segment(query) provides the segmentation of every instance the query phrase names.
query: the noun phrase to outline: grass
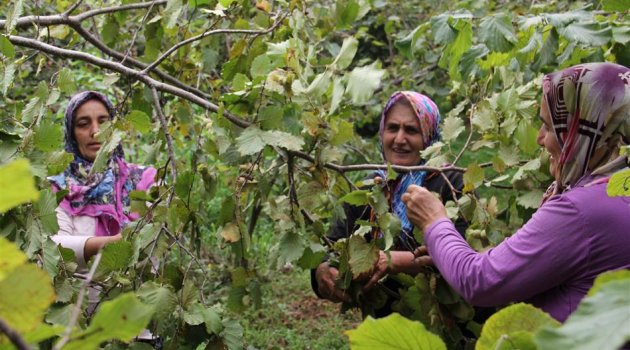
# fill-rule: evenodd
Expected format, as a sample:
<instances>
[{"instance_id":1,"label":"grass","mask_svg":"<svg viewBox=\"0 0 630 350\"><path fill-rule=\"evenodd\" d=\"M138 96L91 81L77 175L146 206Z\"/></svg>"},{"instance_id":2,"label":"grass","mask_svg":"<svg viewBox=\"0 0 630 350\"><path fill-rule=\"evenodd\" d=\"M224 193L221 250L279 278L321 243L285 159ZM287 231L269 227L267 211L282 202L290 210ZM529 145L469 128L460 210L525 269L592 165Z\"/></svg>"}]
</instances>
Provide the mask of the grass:
<instances>
[{"instance_id":1,"label":"grass","mask_svg":"<svg viewBox=\"0 0 630 350\"><path fill-rule=\"evenodd\" d=\"M241 315L240 321L244 329L246 349L349 349L348 340L342 331L356 328L361 321L360 311L356 310L342 315L339 311L339 305L318 298L311 289L309 272L298 269L271 272L271 280L263 286L263 306L258 310L250 310Z\"/></svg>"}]
</instances>

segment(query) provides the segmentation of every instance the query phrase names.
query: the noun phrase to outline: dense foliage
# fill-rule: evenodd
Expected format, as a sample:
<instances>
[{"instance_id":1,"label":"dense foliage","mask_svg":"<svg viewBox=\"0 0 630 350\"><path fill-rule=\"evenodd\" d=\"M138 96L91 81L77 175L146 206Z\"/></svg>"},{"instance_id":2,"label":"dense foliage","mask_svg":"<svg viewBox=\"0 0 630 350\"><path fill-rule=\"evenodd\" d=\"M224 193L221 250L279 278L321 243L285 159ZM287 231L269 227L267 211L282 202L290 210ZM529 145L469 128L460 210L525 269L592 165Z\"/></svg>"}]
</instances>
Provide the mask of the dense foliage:
<instances>
[{"instance_id":1,"label":"dense foliage","mask_svg":"<svg viewBox=\"0 0 630 350\"><path fill-rule=\"evenodd\" d=\"M145 326L161 336L167 349L207 346L241 348L242 329L233 313L261 305L263 274L291 263L306 269L315 267L327 251L334 251L347 277L366 271L376 259L377 245L389 247L397 230L396 219L387 212L380 190L358 190L367 171L384 167L374 138L381 105L394 90L417 90L431 96L442 110L442 140L423 152L433 172L443 165L464 172L466 196L448 206L450 215L466 217L470 225L466 239L478 250L501 241L530 217L550 180L546 156L535 142L541 74L582 62L611 61L630 66L630 31L627 2L616 0L598 2L438 1L323 0L313 1L179 0L131 1L14 0L0 4L0 93L0 234L24 251L25 257L4 240L0 268L0 318L30 343L45 341L58 347L118 347ZM63 151L62 115L69 96L81 89L101 90L116 100L119 117L103 134L110 141L102 148L102 160L122 139L129 161L158 166L161 182L148 193L133 193L134 206L144 217L124 230L122 242L109 245L87 274L77 270L73 255L47 238L58 229L54 210L60 198L51 191L45 177L61 172L73 157ZM471 320L471 310L433 273L429 271L414 278L399 276L407 287L397 310L453 344L462 336L449 324ZM332 246L324 238L329 223L339 213L342 203L371 203L379 209L377 222L385 236L369 243L362 238L368 224L348 240ZM32 320L10 318L11 313L23 314L25 292L3 299L16 284L42 293L36 304L28 297ZM87 282L101 289L101 307L92 315L83 299ZM52 282L54 293L41 286L43 278L24 259L38 262ZM10 279L17 269L28 269L28 277L16 283ZM610 192L627 192L624 174ZM110 324L123 325L120 333L110 330ZM356 295L357 302L364 305L364 296ZM131 309L135 319L124 319ZM157 270L150 261L160 261Z\"/></svg>"}]
</instances>

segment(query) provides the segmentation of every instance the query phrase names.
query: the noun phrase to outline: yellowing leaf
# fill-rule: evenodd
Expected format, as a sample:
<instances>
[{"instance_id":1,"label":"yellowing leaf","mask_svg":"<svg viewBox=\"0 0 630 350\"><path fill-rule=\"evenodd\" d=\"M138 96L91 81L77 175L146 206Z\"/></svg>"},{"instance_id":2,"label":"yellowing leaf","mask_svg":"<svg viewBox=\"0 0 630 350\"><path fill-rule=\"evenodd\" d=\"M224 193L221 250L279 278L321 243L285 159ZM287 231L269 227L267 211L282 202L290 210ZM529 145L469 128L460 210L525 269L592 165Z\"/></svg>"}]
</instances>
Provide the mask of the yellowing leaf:
<instances>
[{"instance_id":1,"label":"yellowing leaf","mask_svg":"<svg viewBox=\"0 0 630 350\"><path fill-rule=\"evenodd\" d=\"M268 1L264 0L257 0L256 3L256 8L265 12L269 13L271 10L271 5Z\"/></svg>"},{"instance_id":2,"label":"yellowing leaf","mask_svg":"<svg viewBox=\"0 0 630 350\"><path fill-rule=\"evenodd\" d=\"M464 180L464 185L465 183L464 190L466 192L471 192L476 188L481 185L485 177L483 169L475 163L468 166L466 171L463 176Z\"/></svg>"},{"instance_id":3,"label":"yellowing leaf","mask_svg":"<svg viewBox=\"0 0 630 350\"><path fill-rule=\"evenodd\" d=\"M27 259L26 255L20 250L15 245L4 238L0 236L0 283L7 276L17 267L23 264Z\"/></svg>"},{"instance_id":4,"label":"yellowing leaf","mask_svg":"<svg viewBox=\"0 0 630 350\"><path fill-rule=\"evenodd\" d=\"M606 188L608 196L612 197L619 196L630 196L630 168L625 170L619 171L612 175L608 183Z\"/></svg>"},{"instance_id":5,"label":"yellowing leaf","mask_svg":"<svg viewBox=\"0 0 630 350\"><path fill-rule=\"evenodd\" d=\"M3 213L16 206L24 203L36 200L40 197L36 188L33 176L31 172L29 162L24 159L19 159L0 167L0 213Z\"/></svg>"},{"instance_id":6,"label":"yellowing leaf","mask_svg":"<svg viewBox=\"0 0 630 350\"><path fill-rule=\"evenodd\" d=\"M416 321L412 321L405 318L397 313L394 313L384 318L376 319L369 317L355 330L349 330L344 333L350 338L350 345L352 350L388 350L392 349L405 350L446 350L446 346L442 340L436 335L428 331L422 323Z\"/></svg>"},{"instance_id":7,"label":"yellowing leaf","mask_svg":"<svg viewBox=\"0 0 630 350\"><path fill-rule=\"evenodd\" d=\"M220 233L220 234L227 242L231 243L238 242L241 238L240 232L237 224L230 222L225 225L222 229Z\"/></svg>"}]
</instances>

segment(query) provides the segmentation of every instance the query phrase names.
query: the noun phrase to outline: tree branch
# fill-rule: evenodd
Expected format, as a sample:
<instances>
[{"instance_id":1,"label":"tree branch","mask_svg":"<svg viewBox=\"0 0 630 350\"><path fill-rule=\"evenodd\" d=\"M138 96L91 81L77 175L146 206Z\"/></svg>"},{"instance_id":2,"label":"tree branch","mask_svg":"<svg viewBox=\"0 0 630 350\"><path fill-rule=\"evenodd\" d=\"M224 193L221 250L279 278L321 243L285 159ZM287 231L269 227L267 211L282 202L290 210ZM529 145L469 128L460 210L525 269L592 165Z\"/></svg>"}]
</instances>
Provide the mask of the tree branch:
<instances>
[{"instance_id":1,"label":"tree branch","mask_svg":"<svg viewBox=\"0 0 630 350\"><path fill-rule=\"evenodd\" d=\"M0 332L4 333L15 346L17 348L20 350L29 350L30 347L18 332L11 328L4 320L0 318Z\"/></svg>"},{"instance_id":2,"label":"tree branch","mask_svg":"<svg viewBox=\"0 0 630 350\"><path fill-rule=\"evenodd\" d=\"M255 36L263 35L271 32L279 26L286 17L286 14L282 14L278 20L270 27L264 30L251 30L229 29L224 29L210 30L203 33L180 42L173 46L152 63L144 69L141 73L146 74L156 67L169 56L183 46L202 39L208 36L219 34L251 34Z\"/></svg>"},{"instance_id":3,"label":"tree branch","mask_svg":"<svg viewBox=\"0 0 630 350\"><path fill-rule=\"evenodd\" d=\"M93 278L97 268L99 265L101 260L102 254L100 253L95 256L95 257L91 267L87 276L79 292L75 306L70 317L70 321L65 330L62 338L56 344L53 349L56 350L60 350L63 346L67 344L70 338L72 331L78 320L79 315L81 311L81 306L85 297L85 294Z\"/></svg>"},{"instance_id":4,"label":"tree branch","mask_svg":"<svg viewBox=\"0 0 630 350\"><path fill-rule=\"evenodd\" d=\"M170 165L172 177L172 182L176 183L177 174L174 150L172 138L168 130L168 126L160 104L159 95L155 87L151 86L151 88L156 115L159 120L162 129L165 135L167 145L168 155L171 164ZM169 206L174 192L174 191L174 189L168 199Z\"/></svg>"}]
</instances>

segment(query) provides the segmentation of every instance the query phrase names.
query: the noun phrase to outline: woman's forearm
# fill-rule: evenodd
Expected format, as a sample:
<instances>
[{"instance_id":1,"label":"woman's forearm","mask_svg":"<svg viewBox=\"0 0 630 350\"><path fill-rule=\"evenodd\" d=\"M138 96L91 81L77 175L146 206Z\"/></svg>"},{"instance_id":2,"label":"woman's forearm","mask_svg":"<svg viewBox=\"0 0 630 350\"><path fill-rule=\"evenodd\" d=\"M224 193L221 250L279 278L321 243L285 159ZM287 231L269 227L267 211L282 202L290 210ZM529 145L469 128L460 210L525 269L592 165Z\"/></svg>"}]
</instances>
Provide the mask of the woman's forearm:
<instances>
[{"instance_id":1,"label":"woman's forearm","mask_svg":"<svg viewBox=\"0 0 630 350\"><path fill-rule=\"evenodd\" d=\"M404 251L390 251L390 274L405 273L414 276L419 273L422 267L427 265L420 260L416 259L415 260L412 252Z\"/></svg>"},{"instance_id":2,"label":"woman's forearm","mask_svg":"<svg viewBox=\"0 0 630 350\"><path fill-rule=\"evenodd\" d=\"M84 258L86 262L89 261L90 258L98 253L102 247L109 243L117 241L121 238L120 234L114 236L94 237L89 238L85 243L84 250Z\"/></svg>"}]
</instances>

